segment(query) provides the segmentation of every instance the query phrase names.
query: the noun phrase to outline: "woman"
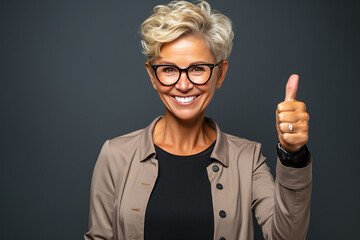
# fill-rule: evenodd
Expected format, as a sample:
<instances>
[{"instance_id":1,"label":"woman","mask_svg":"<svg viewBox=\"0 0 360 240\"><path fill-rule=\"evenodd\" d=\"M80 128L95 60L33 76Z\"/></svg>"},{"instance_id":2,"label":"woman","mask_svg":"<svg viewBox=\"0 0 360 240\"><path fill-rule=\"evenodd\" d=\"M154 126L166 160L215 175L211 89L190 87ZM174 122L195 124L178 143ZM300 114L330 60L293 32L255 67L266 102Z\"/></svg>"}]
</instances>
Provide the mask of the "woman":
<instances>
[{"instance_id":1,"label":"woman","mask_svg":"<svg viewBox=\"0 0 360 240\"><path fill-rule=\"evenodd\" d=\"M278 147L277 177L274 181L261 153L261 144L223 133L214 120L205 117L205 111L215 92L223 83L229 64L227 60L231 51L233 35L230 19L221 14L212 10L207 2L202 2L197 5L182 1L154 7L154 13L142 25L142 45L148 60L145 65L153 86L158 93L165 106L165 115L157 118L146 128L106 141L101 151L94 170L91 188L89 223L89 230L85 235L85 239L226 239L253 239L252 213L262 228L265 239L305 239L309 220L309 215L311 188L311 160L305 144L308 138L308 115L305 111L305 104L295 100L298 81L298 75L292 75L287 84L285 101L277 106L277 128L279 140Z\"/></svg>"}]
</instances>

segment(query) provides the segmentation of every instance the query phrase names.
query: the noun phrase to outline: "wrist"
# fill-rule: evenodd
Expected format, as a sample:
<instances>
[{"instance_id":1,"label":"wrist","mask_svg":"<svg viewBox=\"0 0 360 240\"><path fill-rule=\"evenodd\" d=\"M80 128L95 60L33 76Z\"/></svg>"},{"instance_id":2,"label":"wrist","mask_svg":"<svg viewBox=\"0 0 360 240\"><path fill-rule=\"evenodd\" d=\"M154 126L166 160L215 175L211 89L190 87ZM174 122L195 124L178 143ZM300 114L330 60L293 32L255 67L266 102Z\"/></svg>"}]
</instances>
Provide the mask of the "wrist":
<instances>
[{"instance_id":1,"label":"wrist","mask_svg":"<svg viewBox=\"0 0 360 240\"><path fill-rule=\"evenodd\" d=\"M277 153L281 163L285 166L290 167L299 168L307 166L310 162L311 156L309 151L306 145L302 146L298 151L294 152L289 151L286 149L278 142L277 147Z\"/></svg>"}]
</instances>

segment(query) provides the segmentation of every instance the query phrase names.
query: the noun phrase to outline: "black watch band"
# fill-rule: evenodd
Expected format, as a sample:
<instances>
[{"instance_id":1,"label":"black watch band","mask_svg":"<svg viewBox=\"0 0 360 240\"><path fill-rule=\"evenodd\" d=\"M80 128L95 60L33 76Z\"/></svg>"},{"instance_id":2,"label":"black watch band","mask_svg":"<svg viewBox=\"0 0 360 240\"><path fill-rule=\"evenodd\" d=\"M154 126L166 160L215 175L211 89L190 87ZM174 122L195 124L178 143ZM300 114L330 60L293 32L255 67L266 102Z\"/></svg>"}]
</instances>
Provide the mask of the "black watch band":
<instances>
[{"instance_id":1,"label":"black watch band","mask_svg":"<svg viewBox=\"0 0 360 240\"><path fill-rule=\"evenodd\" d=\"M280 143L278 143L277 146L277 154L281 162L284 166L297 168L301 168L307 166L310 162L311 155L306 145L305 145L300 149L297 152L293 153L289 152L282 147Z\"/></svg>"}]
</instances>

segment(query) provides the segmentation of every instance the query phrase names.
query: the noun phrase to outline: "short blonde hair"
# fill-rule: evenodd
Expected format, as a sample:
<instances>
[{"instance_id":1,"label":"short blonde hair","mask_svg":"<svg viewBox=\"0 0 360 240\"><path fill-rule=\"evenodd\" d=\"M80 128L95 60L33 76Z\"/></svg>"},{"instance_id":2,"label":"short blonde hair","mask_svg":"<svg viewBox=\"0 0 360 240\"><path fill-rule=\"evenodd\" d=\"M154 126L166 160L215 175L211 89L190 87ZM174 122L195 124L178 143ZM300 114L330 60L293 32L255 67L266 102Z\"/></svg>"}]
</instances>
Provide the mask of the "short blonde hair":
<instances>
[{"instance_id":1,"label":"short blonde hair","mask_svg":"<svg viewBox=\"0 0 360 240\"><path fill-rule=\"evenodd\" d=\"M161 57L160 50L163 45L176 39L183 35L192 34L196 35L198 34L202 36L210 49L210 50L217 62L229 58L232 48L232 41L234 37L231 20L229 18L215 10L211 9L210 5L205 0L195 5L186 1L173 1L166 5L159 5L154 7L152 15L143 22L141 29L143 53L147 58L150 63L157 57Z\"/></svg>"}]
</instances>

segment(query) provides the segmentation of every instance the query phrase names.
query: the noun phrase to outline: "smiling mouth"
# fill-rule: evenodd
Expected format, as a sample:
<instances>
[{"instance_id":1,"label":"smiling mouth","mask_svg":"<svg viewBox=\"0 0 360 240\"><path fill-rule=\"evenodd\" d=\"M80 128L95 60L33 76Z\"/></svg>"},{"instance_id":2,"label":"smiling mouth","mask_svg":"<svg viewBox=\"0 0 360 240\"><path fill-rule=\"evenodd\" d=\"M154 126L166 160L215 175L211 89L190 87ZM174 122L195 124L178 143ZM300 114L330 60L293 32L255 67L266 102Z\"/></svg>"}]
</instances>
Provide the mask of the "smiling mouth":
<instances>
[{"instance_id":1,"label":"smiling mouth","mask_svg":"<svg viewBox=\"0 0 360 240\"><path fill-rule=\"evenodd\" d=\"M196 99L199 95L194 96L184 97L174 96L175 100L181 103L189 103Z\"/></svg>"}]
</instances>

